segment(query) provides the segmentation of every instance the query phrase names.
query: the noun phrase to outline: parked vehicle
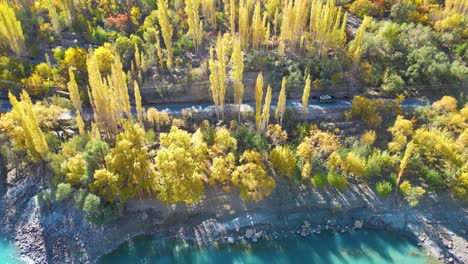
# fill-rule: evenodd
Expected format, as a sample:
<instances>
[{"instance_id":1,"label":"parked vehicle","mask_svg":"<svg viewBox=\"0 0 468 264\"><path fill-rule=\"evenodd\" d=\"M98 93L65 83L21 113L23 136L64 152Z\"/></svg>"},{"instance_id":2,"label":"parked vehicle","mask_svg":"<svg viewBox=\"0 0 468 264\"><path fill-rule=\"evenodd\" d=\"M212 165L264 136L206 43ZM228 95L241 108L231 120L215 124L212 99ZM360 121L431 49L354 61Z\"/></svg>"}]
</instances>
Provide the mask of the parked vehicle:
<instances>
[{"instance_id":1,"label":"parked vehicle","mask_svg":"<svg viewBox=\"0 0 468 264\"><path fill-rule=\"evenodd\" d=\"M334 101L333 97L329 95L321 95L319 98L319 102L322 103L333 103Z\"/></svg>"}]
</instances>

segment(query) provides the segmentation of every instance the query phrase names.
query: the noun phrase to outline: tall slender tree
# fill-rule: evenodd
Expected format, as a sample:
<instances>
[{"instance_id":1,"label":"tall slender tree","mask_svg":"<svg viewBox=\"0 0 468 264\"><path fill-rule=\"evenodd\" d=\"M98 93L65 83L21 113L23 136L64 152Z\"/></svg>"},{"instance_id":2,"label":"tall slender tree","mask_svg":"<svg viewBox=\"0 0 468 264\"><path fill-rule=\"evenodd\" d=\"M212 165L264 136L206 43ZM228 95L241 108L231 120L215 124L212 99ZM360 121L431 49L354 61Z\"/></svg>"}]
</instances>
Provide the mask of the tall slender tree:
<instances>
[{"instance_id":1,"label":"tall slender tree","mask_svg":"<svg viewBox=\"0 0 468 264\"><path fill-rule=\"evenodd\" d=\"M166 48L167 54L167 60L166 64L169 69L172 69L173 63L172 39L173 33L173 28L170 22L169 15L169 10L167 0L158 0L158 6L157 13L162 35L163 37Z\"/></svg>"},{"instance_id":2,"label":"tall slender tree","mask_svg":"<svg viewBox=\"0 0 468 264\"><path fill-rule=\"evenodd\" d=\"M49 150L44 134L40 127L35 114L32 108L32 103L30 98L27 92L23 91L21 95L21 102L18 101L16 97L9 92L9 99L12 106L12 112L15 117L19 120L22 131L24 135L25 146L28 153L33 159L38 160L44 160Z\"/></svg>"},{"instance_id":3,"label":"tall slender tree","mask_svg":"<svg viewBox=\"0 0 468 264\"><path fill-rule=\"evenodd\" d=\"M25 40L22 29L20 21L16 19L15 13L12 7L5 0L0 3L0 40L3 46L8 47L18 57L26 55L26 51Z\"/></svg>"},{"instance_id":4,"label":"tall slender tree","mask_svg":"<svg viewBox=\"0 0 468 264\"><path fill-rule=\"evenodd\" d=\"M77 83L76 83L74 74L72 69L70 67L69 69L69 76L70 80L67 84L67 85L69 92L70 99L72 102L74 106L76 113L76 117L75 117L79 131L80 135L84 135L86 133L85 128L84 122L82 118L81 111L82 113L82 104L80 95Z\"/></svg>"},{"instance_id":5,"label":"tall slender tree","mask_svg":"<svg viewBox=\"0 0 468 264\"><path fill-rule=\"evenodd\" d=\"M261 110L262 105L263 93L263 84L264 86L262 73L261 71L258 75L255 88L255 99L256 103L255 112L255 119L257 131L260 131L262 126L261 114L262 108Z\"/></svg>"},{"instance_id":6,"label":"tall slender tree","mask_svg":"<svg viewBox=\"0 0 468 264\"><path fill-rule=\"evenodd\" d=\"M309 98L311 85L310 73L307 77L305 84L305 85L302 98L302 105L304 110L307 111L308 111L309 102Z\"/></svg>"},{"instance_id":7,"label":"tall slender tree","mask_svg":"<svg viewBox=\"0 0 468 264\"><path fill-rule=\"evenodd\" d=\"M200 0L185 0L185 4L186 2L185 11L188 17L187 21L189 28L188 33L187 33L191 38L194 44L195 50L198 50L199 46L201 45L203 33L203 24L200 20L199 10L200 6Z\"/></svg>"},{"instance_id":8,"label":"tall slender tree","mask_svg":"<svg viewBox=\"0 0 468 264\"><path fill-rule=\"evenodd\" d=\"M241 47L241 43L240 39L236 39L234 43L233 51L230 62L231 68L231 76L233 80L235 102L238 106L238 121L240 121L241 113L241 108L243 93L244 93L243 74L244 69L243 54Z\"/></svg>"},{"instance_id":9,"label":"tall slender tree","mask_svg":"<svg viewBox=\"0 0 468 264\"><path fill-rule=\"evenodd\" d=\"M140 93L140 89L137 81L135 80L133 85L134 91L135 103L137 114L137 118L139 123L142 128L143 126L143 115L144 109L142 105L142 98Z\"/></svg>"},{"instance_id":10,"label":"tall slender tree","mask_svg":"<svg viewBox=\"0 0 468 264\"><path fill-rule=\"evenodd\" d=\"M262 127L261 131L264 132L269 123L270 117L270 111L272 96L272 90L271 86L268 86L267 91L265 98L264 106L263 107L261 119L262 119Z\"/></svg>"},{"instance_id":11,"label":"tall slender tree","mask_svg":"<svg viewBox=\"0 0 468 264\"><path fill-rule=\"evenodd\" d=\"M363 37L366 30L372 20L372 18L368 16L366 16L363 20L361 25L357 31L356 32L354 40L350 43L348 51L353 58L355 63L357 64L360 60L362 55L362 47Z\"/></svg>"},{"instance_id":12,"label":"tall slender tree","mask_svg":"<svg viewBox=\"0 0 468 264\"><path fill-rule=\"evenodd\" d=\"M281 125L282 125L284 113L286 108L286 79L287 78L283 77L281 88L278 100L278 102L275 114L277 119L280 124Z\"/></svg>"}]
</instances>

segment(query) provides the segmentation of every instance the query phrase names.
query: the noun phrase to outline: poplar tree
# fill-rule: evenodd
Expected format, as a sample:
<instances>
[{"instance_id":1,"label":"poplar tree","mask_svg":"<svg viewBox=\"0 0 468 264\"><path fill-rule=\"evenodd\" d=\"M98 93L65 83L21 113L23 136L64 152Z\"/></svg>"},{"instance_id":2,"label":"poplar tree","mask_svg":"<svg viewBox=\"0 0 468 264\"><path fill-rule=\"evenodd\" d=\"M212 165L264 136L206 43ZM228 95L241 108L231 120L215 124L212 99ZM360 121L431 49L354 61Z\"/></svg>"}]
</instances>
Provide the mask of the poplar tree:
<instances>
[{"instance_id":1,"label":"poplar tree","mask_svg":"<svg viewBox=\"0 0 468 264\"><path fill-rule=\"evenodd\" d=\"M27 92L23 91L21 95L21 102L18 101L16 97L9 92L8 96L12 107L12 112L16 119L19 120L20 125L23 130L22 131L24 138L24 145L29 155L35 160L44 160L49 150L44 134L39 126L36 116L32 108L32 103L30 98Z\"/></svg>"},{"instance_id":2,"label":"poplar tree","mask_svg":"<svg viewBox=\"0 0 468 264\"><path fill-rule=\"evenodd\" d=\"M201 45L203 32L203 24L200 20L199 11L200 4L200 0L185 0L186 4L185 11L187 15L188 16L187 21L189 28L188 33L187 33L191 38L194 44L195 50L198 50L199 46Z\"/></svg>"},{"instance_id":3,"label":"poplar tree","mask_svg":"<svg viewBox=\"0 0 468 264\"><path fill-rule=\"evenodd\" d=\"M160 25L161 31L164 41L165 44L168 57L167 60L167 67L172 70L173 62L172 39L173 33L173 29L171 23L170 25L169 16L169 12L167 0L158 0L158 8L157 12L158 16L158 20Z\"/></svg>"},{"instance_id":4,"label":"poplar tree","mask_svg":"<svg viewBox=\"0 0 468 264\"><path fill-rule=\"evenodd\" d=\"M236 12L236 0L230 0L229 5L230 25L231 35L234 36L236 31L235 32L236 26L235 28ZM242 0L238 0L240 1Z\"/></svg>"},{"instance_id":5,"label":"poplar tree","mask_svg":"<svg viewBox=\"0 0 468 264\"><path fill-rule=\"evenodd\" d=\"M209 68L210 72L209 81L210 79L210 87L212 95L213 102L215 107L215 111L218 121L220 118L220 111L219 106L220 108L219 95L220 89L219 84L218 67L218 63L215 59L214 51L213 47L210 47L210 59L208 63Z\"/></svg>"},{"instance_id":6,"label":"poplar tree","mask_svg":"<svg viewBox=\"0 0 468 264\"><path fill-rule=\"evenodd\" d=\"M310 75L308 75L306 80L304 89L302 99L302 105L304 110L307 111L308 111L309 101L310 90L311 86L311 82Z\"/></svg>"},{"instance_id":7,"label":"poplar tree","mask_svg":"<svg viewBox=\"0 0 468 264\"><path fill-rule=\"evenodd\" d=\"M298 49L303 32L307 29L308 12L304 12L309 8L309 0L287 0L284 4L282 19L281 28L281 37L280 35L281 47L280 52L284 52L285 43L294 48L294 49Z\"/></svg>"},{"instance_id":8,"label":"poplar tree","mask_svg":"<svg viewBox=\"0 0 468 264\"><path fill-rule=\"evenodd\" d=\"M244 65L243 58L243 53L241 49L241 42L238 38L234 44L233 51L230 62L231 67L231 71L230 73L233 80L234 86L234 96L235 102L238 106L238 119L240 123L241 109L242 99L244 91L243 78Z\"/></svg>"},{"instance_id":9,"label":"poplar tree","mask_svg":"<svg viewBox=\"0 0 468 264\"><path fill-rule=\"evenodd\" d=\"M216 44L216 60L215 57L215 50L212 48L210 48L210 59L208 64L210 71L210 88L212 93L213 101L215 105L215 109L218 119L220 118L224 119L224 111L226 88L226 46L227 42L228 34L226 34L222 37L218 36Z\"/></svg>"},{"instance_id":10,"label":"poplar tree","mask_svg":"<svg viewBox=\"0 0 468 264\"><path fill-rule=\"evenodd\" d=\"M263 93L263 76L261 71L258 75L255 88L255 99L256 103L255 112L255 119L257 131L260 131L262 126L261 114L262 108L261 110L262 105Z\"/></svg>"},{"instance_id":11,"label":"poplar tree","mask_svg":"<svg viewBox=\"0 0 468 264\"><path fill-rule=\"evenodd\" d=\"M60 19L59 14L58 14L56 9L51 0L47 0L47 6L50 18L52 23L52 27L56 35L60 37L61 39L61 30Z\"/></svg>"},{"instance_id":12,"label":"poplar tree","mask_svg":"<svg viewBox=\"0 0 468 264\"><path fill-rule=\"evenodd\" d=\"M343 14L342 8L335 5L335 0L329 0L324 4L322 0L312 0L309 29L312 36L318 44L319 51L319 55L322 55L324 45L334 48L341 48L345 44L346 38L345 30L347 18L347 13Z\"/></svg>"},{"instance_id":13,"label":"poplar tree","mask_svg":"<svg viewBox=\"0 0 468 264\"><path fill-rule=\"evenodd\" d=\"M248 2L241 0L240 0L239 7L238 27L240 42L241 40L242 47L247 48L249 47L250 31L249 17L249 13Z\"/></svg>"},{"instance_id":14,"label":"poplar tree","mask_svg":"<svg viewBox=\"0 0 468 264\"><path fill-rule=\"evenodd\" d=\"M278 100L278 102L275 114L277 119L280 124L281 125L282 125L284 113L286 108L286 79L287 78L283 77L281 88Z\"/></svg>"},{"instance_id":15,"label":"poplar tree","mask_svg":"<svg viewBox=\"0 0 468 264\"><path fill-rule=\"evenodd\" d=\"M100 129L101 129L110 136L114 135L118 130L118 124L124 117L131 118L131 110L127 84L126 75L122 68L122 64L118 55L119 54L114 54L114 60L111 66L111 73L108 77L107 80L102 78L99 68L96 56L92 52L88 56L87 64L90 88L89 93L91 104L93 108L95 121Z\"/></svg>"},{"instance_id":16,"label":"poplar tree","mask_svg":"<svg viewBox=\"0 0 468 264\"><path fill-rule=\"evenodd\" d=\"M216 12L216 0L203 0L201 1L202 7L202 9L204 16L208 17L209 22L212 30L216 30L217 23Z\"/></svg>"},{"instance_id":17,"label":"poplar tree","mask_svg":"<svg viewBox=\"0 0 468 264\"><path fill-rule=\"evenodd\" d=\"M140 92L140 89L137 81L135 79L134 84L134 91L135 103L137 114L137 118L140 125L141 126L143 127L143 114L144 110L142 104L142 100Z\"/></svg>"},{"instance_id":18,"label":"poplar tree","mask_svg":"<svg viewBox=\"0 0 468 264\"><path fill-rule=\"evenodd\" d=\"M20 21L16 17L13 9L7 2L3 1L0 4L0 39L3 46L9 47L12 52L18 57L26 55L25 39L23 33Z\"/></svg>"},{"instance_id":19,"label":"poplar tree","mask_svg":"<svg viewBox=\"0 0 468 264\"><path fill-rule=\"evenodd\" d=\"M84 135L85 133L85 127L84 122L81 115L82 109L82 104L80 95L77 83L76 83L74 74L72 69L70 67L69 69L69 76L70 80L67 84L67 86L69 93L70 100L71 100L74 106L76 112L75 113L76 117L75 117L79 131L80 135Z\"/></svg>"},{"instance_id":20,"label":"poplar tree","mask_svg":"<svg viewBox=\"0 0 468 264\"><path fill-rule=\"evenodd\" d=\"M265 130L269 123L270 115L270 109L272 97L272 90L271 86L268 86L267 91L265 98L264 106L263 107L261 119L262 119L262 126L261 131L265 131Z\"/></svg>"},{"instance_id":21,"label":"poplar tree","mask_svg":"<svg viewBox=\"0 0 468 264\"><path fill-rule=\"evenodd\" d=\"M372 18L368 16L366 16L363 20L361 25L357 31L356 32L354 40L350 43L348 51L353 58L355 63L357 63L360 61L362 54L362 47L363 37L366 30L372 20Z\"/></svg>"},{"instance_id":22,"label":"poplar tree","mask_svg":"<svg viewBox=\"0 0 468 264\"><path fill-rule=\"evenodd\" d=\"M266 19L266 15L264 18L265 20L262 21L261 14L261 5L260 1L258 1L255 6L254 12L252 20L252 46L253 48L257 48L262 44L265 42L266 35L266 31L264 26Z\"/></svg>"},{"instance_id":23,"label":"poplar tree","mask_svg":"<svg viewBox=\"0 0 468 264\"><path fill-rule=\"evenodd\" d=\"M78 86L75 80L75 77L72 69L70 67L69 69L69 77L70 81L67 83L67 87L69 92L70 100L71 100L76 111L82 112L82 104Z\"/></svg>"},{"instance_id":24,"label":"poplar tree","mask_svg":"<svg viewBox=\"0 0 468 264\"><path fill-rule=\"evenodd\" d=\"M218 81L219 91L219 100L221 115L222 119L224 119L225 95L226 95L226 64L227 66L226 58L227 52L226 50L228 42L229 34L224 34L222 38L219 35L216 45L216 50L218 62L217 63L218 78L219 82Z\"/></svg>"}]
</instances>

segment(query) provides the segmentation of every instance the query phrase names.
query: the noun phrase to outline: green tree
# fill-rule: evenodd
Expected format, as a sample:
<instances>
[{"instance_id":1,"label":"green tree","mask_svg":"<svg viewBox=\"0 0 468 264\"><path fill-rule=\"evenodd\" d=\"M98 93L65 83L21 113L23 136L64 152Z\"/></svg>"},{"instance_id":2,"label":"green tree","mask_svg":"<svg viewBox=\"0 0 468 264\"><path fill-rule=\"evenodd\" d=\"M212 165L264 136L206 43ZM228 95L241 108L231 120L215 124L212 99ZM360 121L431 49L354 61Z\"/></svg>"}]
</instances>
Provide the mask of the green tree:
<instances>
[{"instance_id":1,"label":"green tree","mask_svg":"<svg viewBox=\"0 0 468 264\"><path fill-rule=\"evenodd\" d=\"M83 206L83 210L87 213L92 215L93 214L97 213L99 209L101 201L100 197L97 196L91 193L89 193L86 197Z\"/></svg>"},{"instance_id":2,"label":"green tree","mask_svg":"<svg viewBox=\"0 0 468 264\"><path fill-rule=\"evenodd\" d=\"M66 199L71 195L72 191L72 189L71 184L65 183L59 183L57 187L56 196L56 200L61 201Z\"/></svg>"}]
</instances>

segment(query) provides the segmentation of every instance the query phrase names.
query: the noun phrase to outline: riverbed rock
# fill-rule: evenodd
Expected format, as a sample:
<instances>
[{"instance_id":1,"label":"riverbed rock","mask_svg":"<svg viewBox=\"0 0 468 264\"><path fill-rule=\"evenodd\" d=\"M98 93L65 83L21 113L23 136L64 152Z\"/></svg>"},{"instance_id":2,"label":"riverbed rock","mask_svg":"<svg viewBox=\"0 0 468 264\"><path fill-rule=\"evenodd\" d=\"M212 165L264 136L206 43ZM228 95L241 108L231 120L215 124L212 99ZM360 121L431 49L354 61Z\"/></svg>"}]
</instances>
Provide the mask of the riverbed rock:
<instances>
[{"instance_id":1,"label":"riverbed rock","mask_svg":"<svg viewBox=\"0 0 468 264\"><path fill-rule=\"evenodd\" d=\"M363 221L359 220L355 220L354 223L354 228L359 229L361 229L363 226Z\"/></svg>"},{"instance_id":2,"label":"riverbed rock","mask_svg":"<svg viewBox=\"0 0 468 264\"><path fill-rule=\"evenodd\" d=\"M258 231L260 232L255 233L254 238L259 239L262 237L263 233L263 231Z\"/></svg>"},{"instance_id":3,"label":"riverbed rock","mask_svg":"<svg viewBox=\"0 0 468 264\"><path fill-rule=\"evenodd\" d=\"M245 233L245 237L248 239L252 238L254 235L255 234L253 229L247 229Z\"/></svg>"}]
</instances>

